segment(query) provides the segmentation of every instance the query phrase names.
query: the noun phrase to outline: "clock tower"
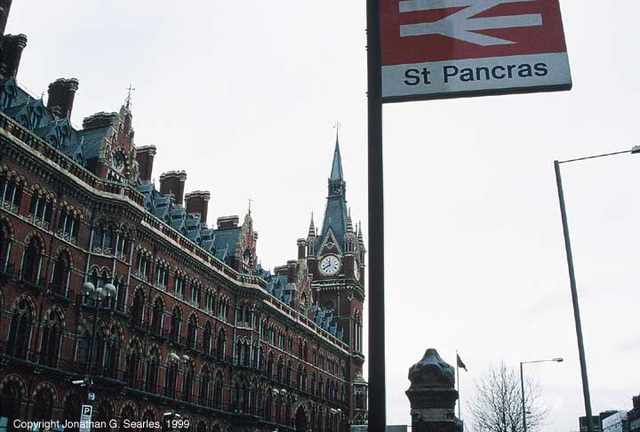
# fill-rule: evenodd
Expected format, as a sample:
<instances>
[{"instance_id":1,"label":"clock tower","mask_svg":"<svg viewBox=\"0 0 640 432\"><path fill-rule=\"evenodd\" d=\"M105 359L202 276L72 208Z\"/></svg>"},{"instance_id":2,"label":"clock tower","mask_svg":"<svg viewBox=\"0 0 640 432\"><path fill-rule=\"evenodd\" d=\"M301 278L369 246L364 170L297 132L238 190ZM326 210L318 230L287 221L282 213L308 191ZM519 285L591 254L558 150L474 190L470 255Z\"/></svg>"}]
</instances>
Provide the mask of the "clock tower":
<instances>
[{"instance_id":1,"label":"clock tower","mask_svg":"<svg viewBox=\"0 0 640 432\"><path fill-rule=\"evenodd\" d=\"M311 277L311 287L315 301L322 310L334 319L337 326L337 331L342 333L342 341L348 345L351 354L350 363L347 367L349 378L362 383L362 388L354 389L366 393L366 384L362 378L362 365L364 361L363 346L363 327L362 322L365 291L365 249L361 227L353 223L346 199L346 184L343 173L339 141L337 136L332 165L328 182L328 193L323 223L320 232L316 228L312 217L306 242L306 257L307 267Z\"/></svg>"}]
</instances>

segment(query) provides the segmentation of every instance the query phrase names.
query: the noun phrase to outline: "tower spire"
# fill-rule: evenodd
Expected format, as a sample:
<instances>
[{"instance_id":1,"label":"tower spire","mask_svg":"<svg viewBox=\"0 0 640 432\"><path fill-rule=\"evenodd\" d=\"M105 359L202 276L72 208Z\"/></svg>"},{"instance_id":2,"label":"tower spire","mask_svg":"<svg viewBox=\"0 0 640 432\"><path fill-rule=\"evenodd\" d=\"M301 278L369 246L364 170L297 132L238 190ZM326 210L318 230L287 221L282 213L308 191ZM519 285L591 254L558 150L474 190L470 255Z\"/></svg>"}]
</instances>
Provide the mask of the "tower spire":
<instances>
[{"instance_id":1,"label":"tower spire","mask_svg":"<svg viewBox=\"0 0 640 432\"><path fill-rule=\"evenodd\" d=\"M331 181L343 181L343 172L342 167L340 150L339 141L339 133L340 123L336 121L336 140L333 160L330 178Z\"/></svg>"},{"instance_id":2,"label":"tower spire","mask_svg":"<svg viewBox=\"0 0 640 432\"><path fill-rule=\"evenodd\" d=\"M308 237L311 238L316 236L316 229L314 224L313 215L313 211L311 214L311 219L309 228L308 233Z\"/></svg>"},{"instance_id":3,"label":"tower spire","mask_svg":"<svg viewBox=\"0 0 640 432\"><path fill-rule=\"evenodd\" d=\"M349 207L347 219L346 233L354 233L354 230L351 215L351 210Z\"/></svg>"}]
</instances>

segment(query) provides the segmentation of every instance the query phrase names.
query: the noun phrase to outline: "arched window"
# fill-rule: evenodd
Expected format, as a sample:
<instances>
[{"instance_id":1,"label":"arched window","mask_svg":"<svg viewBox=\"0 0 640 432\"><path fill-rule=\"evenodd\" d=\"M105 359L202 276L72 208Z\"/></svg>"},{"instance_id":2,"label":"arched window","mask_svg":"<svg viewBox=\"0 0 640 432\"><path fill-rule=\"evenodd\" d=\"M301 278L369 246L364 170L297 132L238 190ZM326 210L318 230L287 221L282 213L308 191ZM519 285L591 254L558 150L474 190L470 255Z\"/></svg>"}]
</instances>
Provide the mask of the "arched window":
<instances>
[{"instance_id":1,"label":"arched window","mask_svg":"<svg viewBox=\"0 0 640 432\"><path fill-rule=\"evenodd\" d=\"M210 370L206 365L202 370L200 384L200 388L199 401L201 405L209 406L210 402L210 398L211 374Z\"/></svg>"},{"instance_id":2,"label":"arched window","mask_svg":"<svg viewBox=\"0 0 640 432\"><path fill-rule=\"evenodd\" d=\"M59 254L54 266L53 274L51 284L52 289L55 294L61 295L67 297L68 293L69 282L71 271L71 260L68 252L64 251Z\"/></svg>"},{"instance_id":3,"label":"arched window","mask_svg":"<svg viewBox=\"0 0 640 432\"><path fill-rule=\"evenodd\" d=\"M133 300L133 304L131 310L131 314L133 325L139 326L143 326L144 306L144 292L140 289L137 290Z\"/></svg>"},{"instance_id":4,"label":"arched window","mask_svg":"<svg viewBox=\"0 0 640 432\"><path fill-rule=\"evenodd\" d=\"M15 356L15 357L26 358L28 354L28 348L30 344L32 320L32 311L27 300L23 298L19 302L18 306L15 310L12 318L7 347L9 354Z\"/></svg>"},{"instance_id":5,"label":"arched window","mask_svg":"<svg viewBox=\"0 0 640 432\"><path fill-rule=\"evenodd\" d=\"M185 368L183 379L182 392L182 399L185 401L190 402L192 399L193 386L194 376L194 369L192 364L187 364Z\"/></svg>"},{"instance_id":6,"label":"arched window","mask_svg":"<svg viewBox=\"0 0 640 432\"><path fill-rule=\"evenodd\" d=\"M177 342L181 341L180 340L181 320L181 312L179 308L175 306L172 312L171 322L170 335L171 339Z\"/></svg>"},{"instance_id":7,"label":"arched window","mask_svg":"<svg viewBox=\"0 0 640 432\"><path fill-rule=\"evenodd\" d=\"M153 309L153 313L151 327L154 332L159 335L163 335L163 325L164 309L164 305L163 301L161 297L157 297L154 303Z\"/></svg>"},{"instance_id":8,"label":"arched window","mask_svg":"<svg viewBox=\"0 0 640 432\"><path fill-rule=\"evenodd\" d=\"M186 343L187 347L192 348L190 349L195 349L197 338L197 331L198 325L196 316L192 314L189 319L188 327L187 332L187 339Z\"/></svg>"},{"instance_id":9,"label":"arched window","mask_svg":"<svg viewBox=\"0 0 640 432\"><path fill-rule=\"evenodd\" d=\"M284 381L284 361L282 357L283 356L280 356L278 362L277 378L280 383L283 383Z\"/></svg>"},{"instance_id":10,"label":"arched window","mask_svg":"<svg viewBox=\"0 0 640 432\"><path fill-rule=\"evenodd\" d=\"M61 334L61 322L59 314L55 311L51 311L48 318L45 321L40 350L40 362L52 367L56 367L58 363L62 335Z\"/></svg>"},{"instance_id":11,"label":"arched window","mask_svg":"<svg viewBox=\"0 0 640 432\"><path fill-rule=\"evenodd\" d=\"M155 349L153 349L147 363L147 366L145 376L145 389L147 392L158 393L159 365L160 360L158 351Z\"/></svg>"},{"instance_id":12,"label":"arched window","mask_svg":"<svg viewBox=\"0 0 640 432\"><path fill-rule=\"evenodd\" d=\"M0 224L0 272L10 271L14 270L9 268L9 261L11 249L11 240L9 228L5 224Z\"/></svg>"},{"instance_id":13,"label":"arched window","mask_svg":"<svg viewBox=\"0 0 640 432\"><path fill-rule=\"evenodd\" d=\"M178 370L178 366L177 362L168 362L166 367L165 378L165 396L173 398L176 397L176 393Z\"/></svg>"},{"instance_id":14,"label":"arched window","mask_svg":"<svg viewBox=\"0 0 640 432\"><path fill-rule=\"evenodd\" d=\"M103 375L112 378L116 378L119 370L120 353L121 349L120 343L120 339L119 335L113 335L107 342L105 348L105 353L103 357Z\"/></svg>"},{"instance_id":15,"label":"arched window","mask_svg":"<svg viewBox=\"0 0 640 432\"><path fill-rule=\"evenodd\" d=\"M140 348L137 342L131 342L128 349L129 353L126 359L126 373L127 383L131 386L138 388L139 384L139 372L141 359L140 354Z\"/></svg>"},{"instance_id":16,"label":"arched window","mask_svg":"<svg viewBox=\"0 0 640 432\"><path fill-rule=\"evenodd\" d=\"M14 382L9 382L4 385L0 394L0 418L6 418L7 432L14 432L18 430L13 423L15 419L20 419L20 408L22 401L22 396L21 389L18 383Z\"/></svg>"},{"instance_id":17,"label":"arched window","mask_svg":"<svg viewBox=\"0 0 640 432\"><path fill-rule=\"evenodd\" d=\"M223 383L223 379L222 372L218 371L214 382L213 395L214 408L220 408L222 401Z\"/></svg>"},{"instance_id":18,"label":"arched window","mask_svg":"<svg viewBox=\"0 0 640 432\"><path fill-rule=\"evenodd\" d=\"M22 270L22 279L27 282L37 285L39 283L42 261L42 246L39 240L34 236L30 241L27 248L24 252Z\"/></svg>"},{"instance_id":19,"label":"arched window","mask_svg":"<svg viewBox=\"0 0 640 432\"><path fill-rule=\"evenodd\" d=\"M220 329L217 339L216 344L216 350L217 358L222 359L224 359L226 354L226 350L225 348L226 344L225 337L225 333L223 329Z\"/></svg>"},{"instance_id":20,"label":"arched window","mask_svg":"<svg viewBox=\"0 0 640 432\"><path fill-rule=\"evenodd\" d=\"M293 385L292 366L292 364L290 360L287 362L286 377L286 383L289 385Z\"/></svg>"},{"instance_id":21,"label":"arched window","mask_svg":"<svg viewBox=\"0 0 640 432\"><path fill-rule=\"evenodd\" d=\"M0 175L0 205L14 213L18 213L22 195L22 184L15 179L15 177L9 177L6 172Z\"/></svg>"},{"instance_id":22,"label":"arched window","mask_svg":"<svg viewBox=\"0 0 640 432\"><path fill-rule=\"evenodd\" d=\"M203 350L205 354L210 355L211 355L212 343L212 332L211 323L207 321L204 328L203 335Z\"/></svg>"},{"instance_id":23,"label":"arched window","mask_svg":"<svg viewBox=\"0 0 640 432\"><path fill-rule=\"evenodd\" d=\"M269 355L267 365L267 375L271 378L273 378L274 370L274 357L273 352L270 352Z\"/></svg>"},{"instance_id":24,"label":"arched window","mask_svg":"<svg viewBox=\"0 0 640 432\"><path fill-rule=\"evenodd\" d=\"M45 421L53 419L52 415L53 413L53 396L48 388L43 388L37 393L33 399L33 406L32 421Z\"/></svg>"}]
</instances>

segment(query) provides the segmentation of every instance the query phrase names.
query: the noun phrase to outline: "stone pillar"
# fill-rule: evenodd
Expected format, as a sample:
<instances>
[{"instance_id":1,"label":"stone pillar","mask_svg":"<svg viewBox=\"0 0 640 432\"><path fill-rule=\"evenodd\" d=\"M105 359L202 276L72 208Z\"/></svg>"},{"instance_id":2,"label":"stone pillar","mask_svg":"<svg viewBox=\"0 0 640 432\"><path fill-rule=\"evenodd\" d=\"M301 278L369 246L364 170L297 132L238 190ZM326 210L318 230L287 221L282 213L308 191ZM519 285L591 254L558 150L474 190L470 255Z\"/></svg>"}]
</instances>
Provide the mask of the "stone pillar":
<instances>
[{"instance_id":1,"label":"stone pillar","mask_svg":"<svg viewBox=\"0 0 640 432\"><path fill-rule=\"evenodd\" d=\"M409 378L411 385L406 394L410 401L412 422L412 432L463 432L462 422L455 416L454 407L459 394L455 388L455 379L454 368L442 360L435 349L430 348L426 352L422 360L411 367L409 371Z\"/></svg>"}]
</instances>

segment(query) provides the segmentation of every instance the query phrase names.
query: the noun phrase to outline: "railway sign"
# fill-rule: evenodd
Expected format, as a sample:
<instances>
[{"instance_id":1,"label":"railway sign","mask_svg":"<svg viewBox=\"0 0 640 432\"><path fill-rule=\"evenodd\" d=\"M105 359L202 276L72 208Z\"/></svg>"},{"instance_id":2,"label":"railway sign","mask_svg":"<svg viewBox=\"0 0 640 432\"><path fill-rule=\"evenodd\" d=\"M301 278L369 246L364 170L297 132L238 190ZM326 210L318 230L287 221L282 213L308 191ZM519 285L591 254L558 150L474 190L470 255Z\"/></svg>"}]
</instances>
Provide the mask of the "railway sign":
<instances>
[{"instance_id":1,"label":"railway sign","mask_svg":"<svg viewBox=\"0 0 640 432\"><path fill-rule=\"evenodd\" d=\"M452 97L541 91L568 90L572 84L559 4L559 0L381 0L382 100L386 102Z\"/></svg>"}]
</instances>

